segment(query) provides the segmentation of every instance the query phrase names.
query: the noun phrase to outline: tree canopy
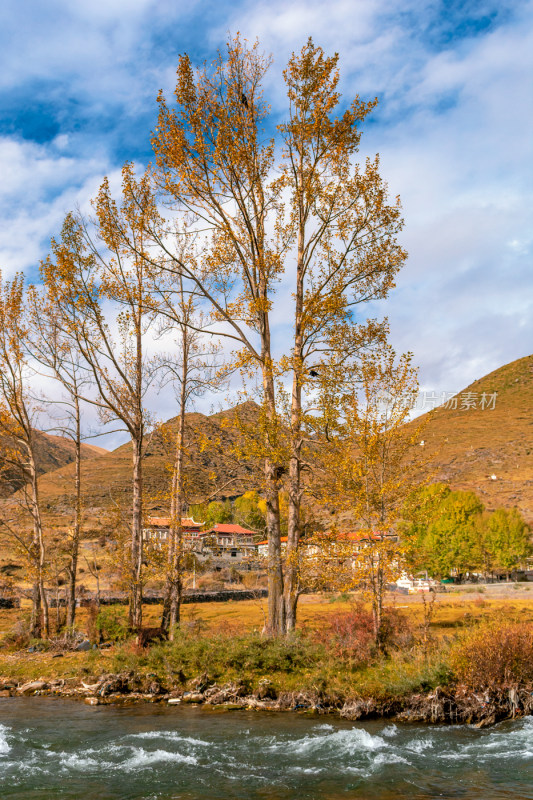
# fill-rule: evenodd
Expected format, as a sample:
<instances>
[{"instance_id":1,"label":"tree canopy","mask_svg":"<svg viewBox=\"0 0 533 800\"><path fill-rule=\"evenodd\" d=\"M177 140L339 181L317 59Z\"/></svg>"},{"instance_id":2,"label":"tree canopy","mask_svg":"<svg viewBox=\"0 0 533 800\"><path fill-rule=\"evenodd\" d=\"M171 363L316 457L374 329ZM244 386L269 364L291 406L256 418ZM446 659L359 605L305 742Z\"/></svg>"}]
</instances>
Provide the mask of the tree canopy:
<instances>
[{"instance_id":1,"label":"tree canopy","mask_svg":"<svg viewBox=\"0 0 533 800\"><path fill-rule=\"evenodd\" d=\"M408 545L410 563L413 568L427 570L434 576L442 577L469 572L490 573L494 571L510 571L519 566L532 551L529 528L516 508L485 511L481 501L473 491L452 490L444 484L438 483L417 490L410 496L403 509L402 533Z\"/></svg>"}]
</instances>

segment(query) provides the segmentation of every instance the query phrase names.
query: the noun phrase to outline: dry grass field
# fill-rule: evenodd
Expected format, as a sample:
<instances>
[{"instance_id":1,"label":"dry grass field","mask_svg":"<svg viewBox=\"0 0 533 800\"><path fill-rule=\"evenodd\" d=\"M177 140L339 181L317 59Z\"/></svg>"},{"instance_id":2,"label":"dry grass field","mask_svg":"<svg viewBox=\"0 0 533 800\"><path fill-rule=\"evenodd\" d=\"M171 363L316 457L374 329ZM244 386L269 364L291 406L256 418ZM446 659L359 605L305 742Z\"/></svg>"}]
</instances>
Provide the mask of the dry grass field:
<instances>
[{"instance_id":1,"label":"dry grass field","mask_svg":"<svg viewBox=\"0 0 533 800\"><path fill-rule=\"evenodd\" d=\"M103 674L122 672L143 676L146 680L155 675L165 684L179 680L182 684L206 672L220 682L244 680L255 686L267 676L280 691L316 690L320 686L332 696L404 697L415 691L426 691L450 680L450 666L461 643L476 630L501 631L502 627L516 628L518 623L530 630L533 623L533 585L510 584L493 586L481 591L471 587L435 595L431 623L424 636L424 602L421 596L389 595L387 603L395 608L395 617L404 619L409 633L407 640L384 653L361 659L357 654L359 633L339 650L339 640L334 631L336 622L349 618L360 599L356 595L344 596L311 595L301 598L298 634L288 640L270 640L261 636L265 616L264 601L188 604L183 607L182 632L175 642L142 649L131 638L103 649L96 648L86 652L73 652L52 647L42 652L32 652L11 646L0 648L0 677L23 682L36 679L64 679L68 688L78 686L83 679L90 683ZM29 612L29 602L20 610L2 611L0 615L0 639L16 629L18 620ZM161 607L146 605L144 619L145 626L158 625ZM91 631L90 611L79 609L77 628L86 634ZM125 607L114 607L124 617Z\"/></svg>"},{"instance_id":2,"label":"dry grass field","mask_svg":"<svg viewBox=\"0 0 533 800\"><path fill-rule=\"evenodd\" d=\"M533 585L508 583L482 587L480 591L472 586L458 587L436 595L431 627L435 636L446 635L473 622L496 616L533 623ZM192 627L213 632L230 628L238 632L262 631L265 622L266 599L190 604L182 605L182 623L185 628ZM326 623L332 616L349 611L359 598L356 593L341 595L305 595L300 599L298 621L300 629L307 630L317 628ZM422 596L391 593L387 597L387 606L395 608L403 614L416 626L422 622L424 611ZM29 610L31 602L23 600L21 609L0 610L0 637L13 630L20 616ZM162 608L158 605L144 605L144 624L149 627L158 625ZM87 626L87 610L82 608L77 611L77 628L84 633Z\"/></svg>"}]
</instances>

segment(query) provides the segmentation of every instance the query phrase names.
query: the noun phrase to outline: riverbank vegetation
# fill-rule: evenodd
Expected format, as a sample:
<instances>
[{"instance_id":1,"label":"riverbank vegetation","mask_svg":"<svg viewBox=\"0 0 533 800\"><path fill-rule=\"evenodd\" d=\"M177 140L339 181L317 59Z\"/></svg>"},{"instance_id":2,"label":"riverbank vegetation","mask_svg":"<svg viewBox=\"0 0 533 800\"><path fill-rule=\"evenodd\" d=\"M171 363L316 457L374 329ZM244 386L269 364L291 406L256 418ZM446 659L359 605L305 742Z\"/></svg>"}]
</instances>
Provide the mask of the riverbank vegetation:
<instances>
[{"instance_id":1,"label":"riverbank vegetation","mask_svg":"<svg viewBox=\"0 0 533 800\"><path fill-rule=\"evenodd\" d=\"M44 689L71 696L92 697L99 682L114 679L111 701L121 702L130 698L165 701L172 697L185 701L230 703L237 708L250 698L261 707L304 708L335 710L357 707L357 715L389 713L391 709L405 708L422 697L432 697L436 691L466 698L477 693L488 701L497 698L502 715L501 698L516 697L533 689L533 608L525 597L504 597L440 596L430 601L417 598L386 605L381 646L376 648L371 608L356 597L305 598L300 629L289 637L263 637L257 624L262 617L257 602L224 604L223 608L186 607L186 615L172 642L155 641L143 647L129 633L124 608L108 606L99 615L83 610L84 633L70 643L60 636L45 640L24 640L21 625L4 629L0 660L0 683L12 694L29 681L41 681ZM77 642L89 636L92 648L84 652L76 651ZM156 620L160 610L154 607L144 613ZM474 715L476 722L484 718L482 703Z\"/></svg>"}]
</instances>

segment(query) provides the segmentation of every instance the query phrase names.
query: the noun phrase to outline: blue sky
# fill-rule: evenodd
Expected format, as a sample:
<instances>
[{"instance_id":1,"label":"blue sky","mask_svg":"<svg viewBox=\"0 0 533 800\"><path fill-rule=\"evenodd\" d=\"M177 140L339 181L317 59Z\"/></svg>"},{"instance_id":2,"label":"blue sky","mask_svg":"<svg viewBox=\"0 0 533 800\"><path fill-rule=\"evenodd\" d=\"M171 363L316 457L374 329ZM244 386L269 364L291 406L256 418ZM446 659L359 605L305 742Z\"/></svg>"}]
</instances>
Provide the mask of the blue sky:
<instances>
[{"instance_id":1,"label":"blue sky","mask_svg":"<svg viewBox=\"0 0 533 800\"><path fill-rule=\"evenodd\" d=\"M516 1L360 0L237 2L171 2L167 0L46 0L6 0L0 12L0 265L7 276L22 268L31 276L66 213L77 204L87 207L104 174L115 175L126 158L145 163L150 157L149 135L154 124L157 90L172 91L178 54L187 51L195 62L212 57L231 31L256 39L275 56L267 87L274 115L283 114L284 98L281 72L292 50L299 49L310 34L327 52L339 51L344 96L379 97L380 104L362 139L362 156L378 152L391 192L402 196L406 225L402 240L411 255L392 295L371 311L389 316L393 343L400 350L414 350L423 390L456 391L502 364L531 352L533 339L532 242L533 3Z\"/></svg>"}]
</instances>

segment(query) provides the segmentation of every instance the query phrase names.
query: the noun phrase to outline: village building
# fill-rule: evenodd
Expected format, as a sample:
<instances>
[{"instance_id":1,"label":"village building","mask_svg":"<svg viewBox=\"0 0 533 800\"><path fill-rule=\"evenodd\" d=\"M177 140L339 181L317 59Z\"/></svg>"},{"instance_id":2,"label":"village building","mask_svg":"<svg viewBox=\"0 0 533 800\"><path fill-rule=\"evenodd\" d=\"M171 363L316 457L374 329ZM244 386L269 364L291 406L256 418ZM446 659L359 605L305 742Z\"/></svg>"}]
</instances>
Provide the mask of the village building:
<instances>
[{"instance_id":1,"label":"village building","mask_svg":"<svg viewBox=\"0 0 533 800\"><path fill-rule=\"evenodd\" d=\"M257 552L257 547L255 543L256 532L236 524L217 523L207 529L203 530L205 523L196 521L190 517L181 519L183 545L201 558L212 556L218 558L239 561L255 556ZM149 517L146 526L143 531L143 540L159 550L166 546L170 538L171 522L171 517Z\"/></svg>"},{"instance_id":2,"label":"village building","mask_svg":"<svg viewBox=\"0 0 533 800\"><path fill-rule=\"evenodd\" d=\"M263 558L268 556L268 540L263 540L257 543L257 552L258 556ZM281 538L281 549L282 555L286 548L287 538L289 537L285 536Z\"/></svg>"},{"instance_id":3,"label":"village building","mask_svg":"<svg viewBox=\"0 0 533 800\"><path fill-rule=\"evenodd\" d=\"M398 534L390 532L383 533L375 532L362 534L361 532L338 532L337 534L325 533L323 535L325 540L327 539L329 543L337 541L344 544L347 541L354 541L354 552L356 552L373 542L385 541L392 542L398 542ZM321 549L318 543L318 538L321 534L317 534L312 537L312 543L308 543L304 538L300 540L300 547L307 547L309 553L314 554L318 554ZM259 557L266 557L268 554L268 540L265 539L257 543L257 552ZM280 538L281 546L281 552L284 553L287 545L287 536Z\"/></svg>"},{"instance_id":4,"label":"village building","mask_svg":"<svg viewBox=\"0 0 533 800\"><path fill-rule=\"evenodd\" d=\"M257 552L257 546L254 541L256 535L255 531L244 528L238 524L228 523L216 523L211 528L200 532L198 536L201 543L201 553L232 559L237 561L255 556Z\"/></svg>"},{"instance_id":5,"label":"village building","mask_svg":"<svg viewBox=\"0 0 533 800\"><path fill-rule=\"evenodd\" d=\"M375 531L370 532L352 531L341 531L337 532L318 532L307 539L303 538L299 543L300 552L309 560L307 566L308 570L313 562L319 563L324 567L329 563L350 565L354 571L364 563L363 558L368 549L379 543L397 543L399 539L398 535L394 532L389 531L385 532ZM266 559L268 555L268 540L262 540L257 545L257 551L259 558ZM287 547L287 537L281 537L281 553L283 557Z\"/></svg>"},{"instance_id":6,"label":"village building","mask_svg":"<svg viewBox=\"0 0 533 800\"><path fill-rule=\"evenodd\" d=\"M148 517L147 521L147 525L143 530L143 540L160 549L165 544L169 541L171 525L172 521L171 517ZM198 522L191 518L181 518L181 524L183 541L194 549L194 545L198 541L198 535L204 524L203 522Z\"/></svg>"}]
</instances>

